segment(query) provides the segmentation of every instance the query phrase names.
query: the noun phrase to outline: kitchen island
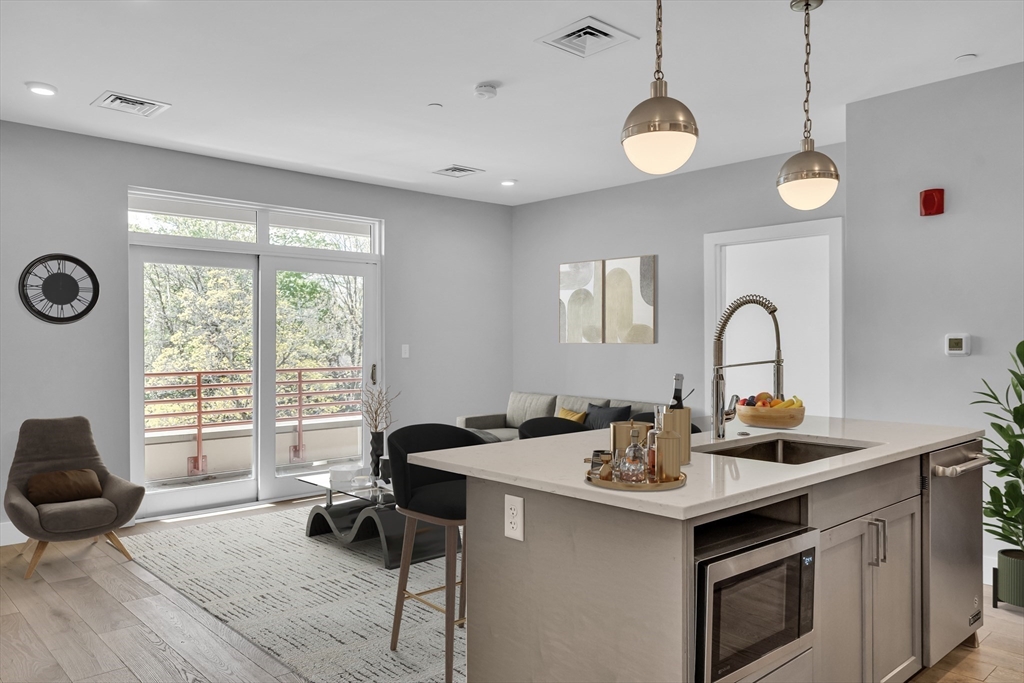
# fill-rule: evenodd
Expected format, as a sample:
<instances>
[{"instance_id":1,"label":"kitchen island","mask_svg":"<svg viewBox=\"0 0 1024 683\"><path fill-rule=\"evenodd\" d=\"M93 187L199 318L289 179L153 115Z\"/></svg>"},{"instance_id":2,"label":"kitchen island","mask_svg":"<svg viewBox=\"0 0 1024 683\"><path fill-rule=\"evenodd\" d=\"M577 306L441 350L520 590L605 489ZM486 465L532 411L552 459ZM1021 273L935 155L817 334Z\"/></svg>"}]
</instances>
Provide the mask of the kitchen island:
<instances>
[{"instance_id":1,"label":"kitchen island","mask_svg":"<svg viewBox=\"0 0 1024 683\"><path fill-rule=\"evenodd\" d=\"M764 430L731 422L725 439L712 443L709 433L694 434L686 486L668 491L637 493L596 488L584 482L585 457L609 444L608 430L409 455L411 463L467 475L468 677L471 681L585 681L884 680L899 683L946 652L927 652L928 639L922 637L922 610L927 621L927 558L922 562L922 470L922 456L978 439L982 432L963 428L810 417L795 430ZM814 645L793 662L762 660L778 673L741 661L732 675L713 674L699 612L705 608L694 555L713 533L747 516L815 530L814 632L800 640ZM698 452L760 442L781 437L851 451L797 465ZM505 536L505 498L509 494L523 499L523 542ZM981 527L979 499L977 526L979 563Z\"/></svg>"}]
</instances>

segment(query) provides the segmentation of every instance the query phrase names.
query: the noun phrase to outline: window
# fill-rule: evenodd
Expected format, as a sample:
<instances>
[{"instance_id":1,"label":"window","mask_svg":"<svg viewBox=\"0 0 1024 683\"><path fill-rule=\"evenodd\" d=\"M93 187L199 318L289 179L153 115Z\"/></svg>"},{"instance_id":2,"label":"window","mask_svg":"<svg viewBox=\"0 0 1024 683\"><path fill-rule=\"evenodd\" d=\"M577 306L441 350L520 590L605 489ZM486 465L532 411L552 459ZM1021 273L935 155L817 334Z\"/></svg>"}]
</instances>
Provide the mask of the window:
<instances>
[{"instance_id":1,"label":"window","mask_svg":"<svg viewBox=\"0 0 1024 683\"><path fill-rule=\"evenodd\" d=\"M128 198L128 222L130 231L143 233L235 241L253 243L257 242L256 209L203 203L194 201L130 194Z\"/></svg>"},{"instance_id":2,"label":"window","mask_svg":"<svg viewBox=\"0 0 1024 683\"><path fill-rule=\"evenodd\" d=\"M311 493L309 485L298 477L325 471L335 462L369 462L369 432L362 418L363 379L373 377L380 361L380 251L382 222L374 219L130 187L127 216L131 249L132 478L160 495L147 496L140 514L148 516Z\"/></svg>"},{"instance_id":3,"label":"window","mask_svg":"<svg viewBox=\"0 0 1024 683\"><path fill-rule=\"evenodd\" d=\"M270 223L270 243L276 245L306 247L364 253L372 253L372 223L302 214L271 211L269 215Z\"/></svg>"},{"instance_id":4,"label":"window","mask_svg":"<svg viewBox=\"0 0 1024 683\"><path fill-rule=\"evenodd\" d=\"M167 244L182 248L188 246L177 238L229 241L239 243L238 248L223 246L230 251L285 254L289 248L310 249L342 253L379 254L378 232L381 224L377 220L284 207L275 207L215 198L178 194L141 188L130 188L128 198L128 227L130 232L171 237ZM165 244L162 239L141 238L134 243ZM242 244L254 245L254 249L240 246Z\"/></svg>"}]
</instances>

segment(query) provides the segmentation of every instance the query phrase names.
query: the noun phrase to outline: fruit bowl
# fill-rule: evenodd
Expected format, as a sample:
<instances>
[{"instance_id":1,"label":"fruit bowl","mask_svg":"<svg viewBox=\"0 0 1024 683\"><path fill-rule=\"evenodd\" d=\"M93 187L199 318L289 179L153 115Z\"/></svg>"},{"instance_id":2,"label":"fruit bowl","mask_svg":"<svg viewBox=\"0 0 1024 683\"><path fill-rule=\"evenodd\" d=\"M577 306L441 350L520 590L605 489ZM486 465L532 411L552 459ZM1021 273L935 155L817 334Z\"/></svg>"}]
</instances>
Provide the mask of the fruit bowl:
<instances>
[{"instance_id":1,"label":"fruit bowl","mask_svg":"<svg viewBox=\"0 0 1024 683\"><path fill-rule=\"evenodd\" d=\"M793 428L803 423L805 412L805 407L779 408L742 406L736 406L737 416L741 422L752 427L771 428Z\"/></svg>"}]
</instances>

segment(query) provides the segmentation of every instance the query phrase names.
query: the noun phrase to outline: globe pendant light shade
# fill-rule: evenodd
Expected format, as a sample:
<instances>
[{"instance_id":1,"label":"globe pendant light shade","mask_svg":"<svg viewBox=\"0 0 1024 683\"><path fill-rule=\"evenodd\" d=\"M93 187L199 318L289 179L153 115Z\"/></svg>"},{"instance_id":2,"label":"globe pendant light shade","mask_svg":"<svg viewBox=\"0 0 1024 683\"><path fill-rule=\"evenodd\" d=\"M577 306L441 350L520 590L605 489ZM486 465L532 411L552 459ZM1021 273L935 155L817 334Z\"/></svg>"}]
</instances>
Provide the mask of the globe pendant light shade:
<instances>
[{"instance_id":1,"label":"globe pendant light shade","mask_svg":"<svg viewBox=\"0 0 1024 683\"><path fill-rule=\"evenodd\" d=\"M685 104L667 96L667 81L655 80L651 85L651 97L637 105L630 113L625 121L621 135L621 142L628 160L641 171L654 175L666 174L676 170L686 163L694 151L698 136L698 129L692 113Z\"/></svg>"},{"instance_id":2,"label":"globe pendant light shade","mask_svg":"<svg viewBox=\"0 0 1024 683\"><path fill-rule=\"evenodd\" d=\"M834 162L825 154L815 151L813 139L805 138L802 143L802 151L789 158L781 168L777 181L777 188L781 197L786 204L798 210L813 210L826 204L834 195L838 187L840 178L838 170Z\"/></svg>"}]
</instances>

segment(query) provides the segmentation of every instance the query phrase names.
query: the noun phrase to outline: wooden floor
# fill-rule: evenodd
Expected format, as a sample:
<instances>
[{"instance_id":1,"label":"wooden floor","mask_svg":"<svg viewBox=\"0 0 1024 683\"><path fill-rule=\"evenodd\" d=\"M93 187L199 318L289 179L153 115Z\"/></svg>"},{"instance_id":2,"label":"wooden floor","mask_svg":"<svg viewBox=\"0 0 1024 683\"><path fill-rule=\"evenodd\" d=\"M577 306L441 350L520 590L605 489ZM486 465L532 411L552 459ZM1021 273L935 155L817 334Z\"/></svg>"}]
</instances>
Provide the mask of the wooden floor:
<instances>
[{"instance_id":1,"label":"wooden floor","mask_svg":"<svg viewBox=\"0 0 1024 683\"><path fill-rule=\"evenodd\" d=\"M0 683L17 683L71 681L86 683L213 683L230 682L301 683L304 679L222 624L134 562L130 562L108 543L78 542L50 543L32 579L24 580L29 558L18 555L21 545L0 547ZM269 507L183 521L142 523L118 532L121 537L146 532L323 503L323 498L278 503Z\"/></svg>"},{"instance_id":2,"label":"wooden floor","mask_svg":"<svg viewBox=\"0 0 1024 683\"><path fill-rule=\"evenodd\" d=\"M975 683L982 681L989 683L1024 683L1024 609L1003 603L996 609L991 608L991 588L985 585L985 602L984 625L977 631L981 642L978 649L967 648L961 645L932 668L923 670L912 679L912 683Z\"/></svg>"},{"instance_id":3,"label":"wooden floor","mask_svg":"<svg viewBox=\"0 0 1024 683\"><path fill-rule=\"evenodd\" d=\"M231 683L301 683L302 679L133 562L129 562L108 543L81 542L51 543L31 580L24 579L28 558L18 555L21 546L0 546L0 683L75 681L85 683ZM985 622L979 632L981 647L977 649L958 648L934 668L922 671L913 679L914 683L1024 683L1024 610L1006 605L995 611L990 606L990 592L986 586ZM251 510L175 522L147 522L118 533L123 536L241 516L253 515L316 504L316 499L303 499Z\"/></svg>"}]
</instances>

